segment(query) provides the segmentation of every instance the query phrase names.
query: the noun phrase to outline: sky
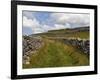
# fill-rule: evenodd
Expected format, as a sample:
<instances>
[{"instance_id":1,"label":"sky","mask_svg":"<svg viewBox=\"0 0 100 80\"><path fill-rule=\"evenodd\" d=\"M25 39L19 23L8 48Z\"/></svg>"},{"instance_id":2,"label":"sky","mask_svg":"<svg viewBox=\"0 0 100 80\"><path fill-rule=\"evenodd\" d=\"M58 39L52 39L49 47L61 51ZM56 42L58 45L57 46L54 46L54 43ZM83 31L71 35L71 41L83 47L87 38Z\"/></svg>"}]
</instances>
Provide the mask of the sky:
<instances>
[{"instance_id":1,"label":"sky","mask_svg":"<svg viewBox=\"0 0 100 80\"><path fill-rule=\"evenodd\" d=\"M23 20L23 27L22 25L23 29L23 35L27 35L36 34L40 33L47 32L50 30L57 30L62 29L73 28L80 27L89 26L90 22L90 16L89 14L75 13L66 13L68 12L64 13L65 12L61 13L63 12L56 13L58 12L46 12L40 11L42 12L27 11L23 11L22 15L23 14L22 18Z\"/></svg>"}]
</instances>

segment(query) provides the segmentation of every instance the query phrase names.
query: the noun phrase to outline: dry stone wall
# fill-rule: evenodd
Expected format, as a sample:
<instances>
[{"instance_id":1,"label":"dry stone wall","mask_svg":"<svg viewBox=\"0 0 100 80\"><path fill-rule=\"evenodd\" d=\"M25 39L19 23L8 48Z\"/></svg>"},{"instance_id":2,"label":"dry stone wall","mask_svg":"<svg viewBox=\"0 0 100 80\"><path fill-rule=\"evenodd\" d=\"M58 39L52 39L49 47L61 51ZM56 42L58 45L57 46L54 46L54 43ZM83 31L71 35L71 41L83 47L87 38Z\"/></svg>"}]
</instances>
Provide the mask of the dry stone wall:
<instances>
[{"instance_id":1,"label":"dry stone wall","mask_svg":"<svg viewBox=\"0 0 100 80\"><path fill-rule=\"evenodd\" d=\"M39 37L33 37L27 36L23 36L23 64L30 64L30 57L28 57L32 54L35 54L38 50L39 49L42 47L43 43L42 39L40 38L42 37L37 36Z\"/></svg>"},{"instance_id":2,"label":"dry stone wall","mask_svg":"<svg viewBox=\"0 0 100 80\"><path fill-rule=\"evenodd\" d=\"M89 50L90 52L89 48L90 50L90 41L85 39L63 39L63 42L66 44L70 44L80 49L85 53L88 55L89 55Z\"/></svg>"}]
</instances>

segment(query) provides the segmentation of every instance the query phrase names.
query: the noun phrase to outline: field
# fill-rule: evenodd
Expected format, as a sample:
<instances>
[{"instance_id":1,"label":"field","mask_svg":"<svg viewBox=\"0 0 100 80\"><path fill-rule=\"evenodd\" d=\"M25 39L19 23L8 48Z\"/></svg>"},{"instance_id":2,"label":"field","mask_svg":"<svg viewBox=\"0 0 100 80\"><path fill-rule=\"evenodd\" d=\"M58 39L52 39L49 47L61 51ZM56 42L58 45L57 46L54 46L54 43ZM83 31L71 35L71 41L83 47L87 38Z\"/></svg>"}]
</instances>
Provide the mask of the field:
<instances>
[{"instance_id":1,"label":"field","mask_svg":"<svg viewBox=\"0 0 100 80\"><path fill-rule=\"evenodd\" d=\"M85 66L89 65L89 53L87 54L75 45L70 44L66 44L63 40L68 39L79 39L83 40L84 39L89 40L89 29L88 27L86 27L74 29L69 29L55 30L44 33L30 35L30 37L34 37L38 38L39 37L41 39L42 43L43 43L41 47L37 49L38 50L34 53L35 52L31 50L31 54L29 56L28 54L29 60L29 64L23 64L23 67L24 69L29 68L38 68L53 67L62 67L67 66L65 67L72 66Z\"/></svg>"}]
</instances>

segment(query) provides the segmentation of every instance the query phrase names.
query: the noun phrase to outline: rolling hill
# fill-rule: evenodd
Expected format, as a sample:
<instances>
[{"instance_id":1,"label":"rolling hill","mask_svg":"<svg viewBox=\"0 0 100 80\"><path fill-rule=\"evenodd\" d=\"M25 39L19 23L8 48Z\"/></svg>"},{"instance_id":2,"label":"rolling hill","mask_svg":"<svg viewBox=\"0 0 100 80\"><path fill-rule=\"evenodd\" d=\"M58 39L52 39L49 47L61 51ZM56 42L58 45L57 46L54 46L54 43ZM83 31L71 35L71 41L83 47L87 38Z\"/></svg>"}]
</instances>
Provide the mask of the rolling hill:
<instances>
[{"instance_id":1,"label":"rolling hill","mask_svg":"<svg viewBox=\"0 0 100 80\"><path fill-rule=\"evenodd\" d=\"M37 50L34 54L34 49L30 49L32 54L28 53L29 54L28 56L29 60L29 64L23 64L23 67L24 69L29 68L36 68L53 67L62 67L67 66L65 67L72 66L88 66L89 64L89 55L85 54L85 52L80 48L78 47L81 47L76 45L80 43L78 43L75 45L71 44L73 43L67 44L66 45L63 41L63 40L67 40L68 39L69 41L74 40L74 39L78 41L82 41L83 39L88 40L89 40L89 27L79 27L81 28L65 29L57 30L53 30L43 33L30 35L29 37L33 39L40 39L42 41L42 45L39 49L35 49ZM32 47L35 46L37 46L37 43L36 45L32 45ZM76 42L75 40L74 42ZM69 43L68 41L67 43Z\"/></svg>"}]
</instances>

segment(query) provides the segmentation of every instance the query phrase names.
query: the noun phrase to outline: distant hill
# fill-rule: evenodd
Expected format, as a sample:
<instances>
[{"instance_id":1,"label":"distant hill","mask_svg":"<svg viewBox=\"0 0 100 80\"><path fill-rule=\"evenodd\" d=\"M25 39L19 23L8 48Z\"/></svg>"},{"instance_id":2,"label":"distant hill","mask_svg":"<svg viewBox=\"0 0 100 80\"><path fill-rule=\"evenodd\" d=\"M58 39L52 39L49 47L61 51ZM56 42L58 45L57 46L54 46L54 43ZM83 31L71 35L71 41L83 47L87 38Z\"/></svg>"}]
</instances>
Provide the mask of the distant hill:
<instances>
[{"instance_id":1,"label":"distant hill","mask_svg":"<svg viewBox=\"0 0 100 80\"><path fill-rule=\"evenodd\" d=\"M63 37L67 38L72 37L76 38L89 39L89 26L85 27L72 28L71 30L71 28L65 29L55 30L51 30L47 32L44 33L34 34L30 36L41 36L45 37L43 36L50 37Z\"/></svg>"},{"instance_id":2,"label":"distant hill","mask_svg":"<svg viewBox=\"0 0 100 80\"><path fill-rule=\"evenodd\" d=\"M57 32L55 31L59 32L64 31L66 32L69 31L73 32L71 31L89 31L89 26L85 27L81 27L73 28L62 29L58 30L51 30L47 32Z\"/></svg>"}]
</instances>

